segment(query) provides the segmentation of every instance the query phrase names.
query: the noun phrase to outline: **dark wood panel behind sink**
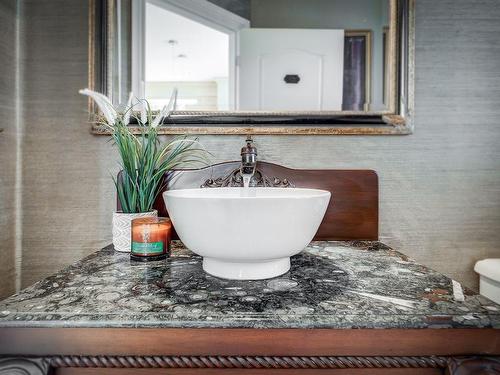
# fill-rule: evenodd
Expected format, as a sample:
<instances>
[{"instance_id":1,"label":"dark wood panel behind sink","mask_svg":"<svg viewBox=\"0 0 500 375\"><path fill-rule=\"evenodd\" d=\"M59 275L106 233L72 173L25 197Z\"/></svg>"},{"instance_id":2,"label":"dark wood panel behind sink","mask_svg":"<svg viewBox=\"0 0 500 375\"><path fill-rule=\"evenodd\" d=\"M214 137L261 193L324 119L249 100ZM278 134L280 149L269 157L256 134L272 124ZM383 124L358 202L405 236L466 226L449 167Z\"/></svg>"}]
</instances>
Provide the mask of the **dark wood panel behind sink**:
<instances>
[{"instance_id":1,"label":"dark wood panel behind sink","mask_svg":"<svg viewBox=\"0 0 500 375\"><path fill-rule=\"evenodd\" d=\"M314 240L378 240L378 178L376 172L369 170L309 170L291 169L271 163L259 162L257 168L267 180L268 184L276 182L278 186L283 186L284 179L290 186L309 188L316 188L330 191L332 196L325 216ZM169 173L168 189L198 188L209 180L215 181L219 178L223 179L229 176L239 168L240 162L225 162L201 169L193 170L174 171ZM161 216L168 216L161 193L155 202L155 206Z\"/></svg>"}]
</instances>

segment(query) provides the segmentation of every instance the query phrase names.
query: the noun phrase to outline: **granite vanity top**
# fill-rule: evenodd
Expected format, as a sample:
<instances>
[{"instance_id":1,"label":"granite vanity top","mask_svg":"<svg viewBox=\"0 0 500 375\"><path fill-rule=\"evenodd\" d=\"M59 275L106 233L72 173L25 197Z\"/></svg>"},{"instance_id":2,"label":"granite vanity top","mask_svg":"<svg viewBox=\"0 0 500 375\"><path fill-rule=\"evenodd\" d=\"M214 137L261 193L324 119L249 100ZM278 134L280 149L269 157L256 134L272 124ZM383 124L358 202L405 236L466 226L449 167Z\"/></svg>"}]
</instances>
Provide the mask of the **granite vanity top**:
<instances>
[{"instance_id":1,"label":"granite vanity top","mask_svg":"<svg viewBox=\"0 0 500 375\"><path fill-rule=\"evenodd\" d=\"M68 268L29 287L0 303L0 327L202 327L301 328L500 328L500 306L483 297L464 288L447 277L413 261L404 255L378 242L313 242L300 254L292 258L292 267L289 273L274 279L259 281L234 281L218 279L202 272L201 259L184 248L181 243L174 243L172 257L166 260L148 263L131 262L128 254L116 253L109 247L97 252Z\"/></svg>"}]
</instances>

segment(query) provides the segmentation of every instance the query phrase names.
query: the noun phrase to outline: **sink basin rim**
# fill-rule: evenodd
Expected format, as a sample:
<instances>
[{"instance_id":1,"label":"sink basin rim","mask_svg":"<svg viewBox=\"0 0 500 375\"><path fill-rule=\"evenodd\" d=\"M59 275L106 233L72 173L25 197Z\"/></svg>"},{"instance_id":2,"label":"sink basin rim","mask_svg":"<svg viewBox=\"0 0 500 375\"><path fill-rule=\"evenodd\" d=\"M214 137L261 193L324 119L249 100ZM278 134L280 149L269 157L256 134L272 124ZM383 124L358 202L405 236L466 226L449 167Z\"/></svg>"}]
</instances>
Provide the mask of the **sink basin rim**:
<instances>
[{"instance_id":1,"label":"sink basin rim","mask_svg":"<svg viewBox=\"0 0 500 375\"><path fill-rule=\"evenodd\" d=\"M175 197L179 199L251 199L256 199L260 200L265 199L301 199L316 198L324 196L332 196L330 191L312 188L293 188L271 187L249 187L247 191L244 187L221 187L219 188L198 188L184 189L168 190L163 193L166 196ZM268 195L243 195L244 192L250 193L255 192L259 194L271 193Z\"/></svg>"}]
</instances>

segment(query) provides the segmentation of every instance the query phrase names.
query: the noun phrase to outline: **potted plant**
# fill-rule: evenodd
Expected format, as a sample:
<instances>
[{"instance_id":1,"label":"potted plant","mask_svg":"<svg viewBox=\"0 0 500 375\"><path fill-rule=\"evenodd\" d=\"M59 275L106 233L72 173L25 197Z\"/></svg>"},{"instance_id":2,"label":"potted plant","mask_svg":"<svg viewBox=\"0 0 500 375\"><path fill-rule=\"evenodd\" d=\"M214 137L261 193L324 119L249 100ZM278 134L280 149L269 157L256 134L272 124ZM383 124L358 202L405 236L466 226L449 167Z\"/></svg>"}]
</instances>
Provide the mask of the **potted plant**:
<instances>
[{"instance_id":1,"label":"potted plant","mask_svg":"<svg viewBox=\"0 0 500 375\"><path fill-rule=\"evenodd\" d=\"M126 106L115 107L108 98L104 95L88 89L78 91L92 98L96 103L102 114L99 122L110 130L114 143L119 151L121 171L117 178L113 178L116 188L121 210L113 213L113 244L116 251L130 252L131 240L131 220L141 217L157 216L157 211L153 209L154 202L165 183L164 175L168 171L175 168L185 168L198 163L207 164L207 152L202 148L197 139L191 139L185 136L177 137L167 143L161 143L159 139L158 128L164 118L170 115L173 99L154 117L147 100L137 100L132 106L132 94ZM128 125L132 115L137 119L139 132L135 134ZM133 110L138 105L141 114L136 116Z\"/></svg>"}]
</instances>

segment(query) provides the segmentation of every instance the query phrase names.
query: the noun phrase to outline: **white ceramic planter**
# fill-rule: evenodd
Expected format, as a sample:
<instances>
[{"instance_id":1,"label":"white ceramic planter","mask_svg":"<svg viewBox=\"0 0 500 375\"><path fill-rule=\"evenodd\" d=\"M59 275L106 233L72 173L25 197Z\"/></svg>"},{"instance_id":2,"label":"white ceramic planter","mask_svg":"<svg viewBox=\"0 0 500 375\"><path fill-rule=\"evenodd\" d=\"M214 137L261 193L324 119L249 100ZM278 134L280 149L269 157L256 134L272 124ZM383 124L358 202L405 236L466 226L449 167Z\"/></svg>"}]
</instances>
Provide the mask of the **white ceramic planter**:
<instances>
[{"instance_id":1,"label":"white ceramic planter","mask_svg":"<svg viewBox=\"0 0 500 375\"><path fill-rule=\"evenodd\" d=\"M127 213L117 212L113 213L112 229L113 237L113 243L115 251L124 252L131 252L131 222L133 219L147 217L157 217L158 215L157 209L146 213Z\"/></svg>"}]
</instances>

